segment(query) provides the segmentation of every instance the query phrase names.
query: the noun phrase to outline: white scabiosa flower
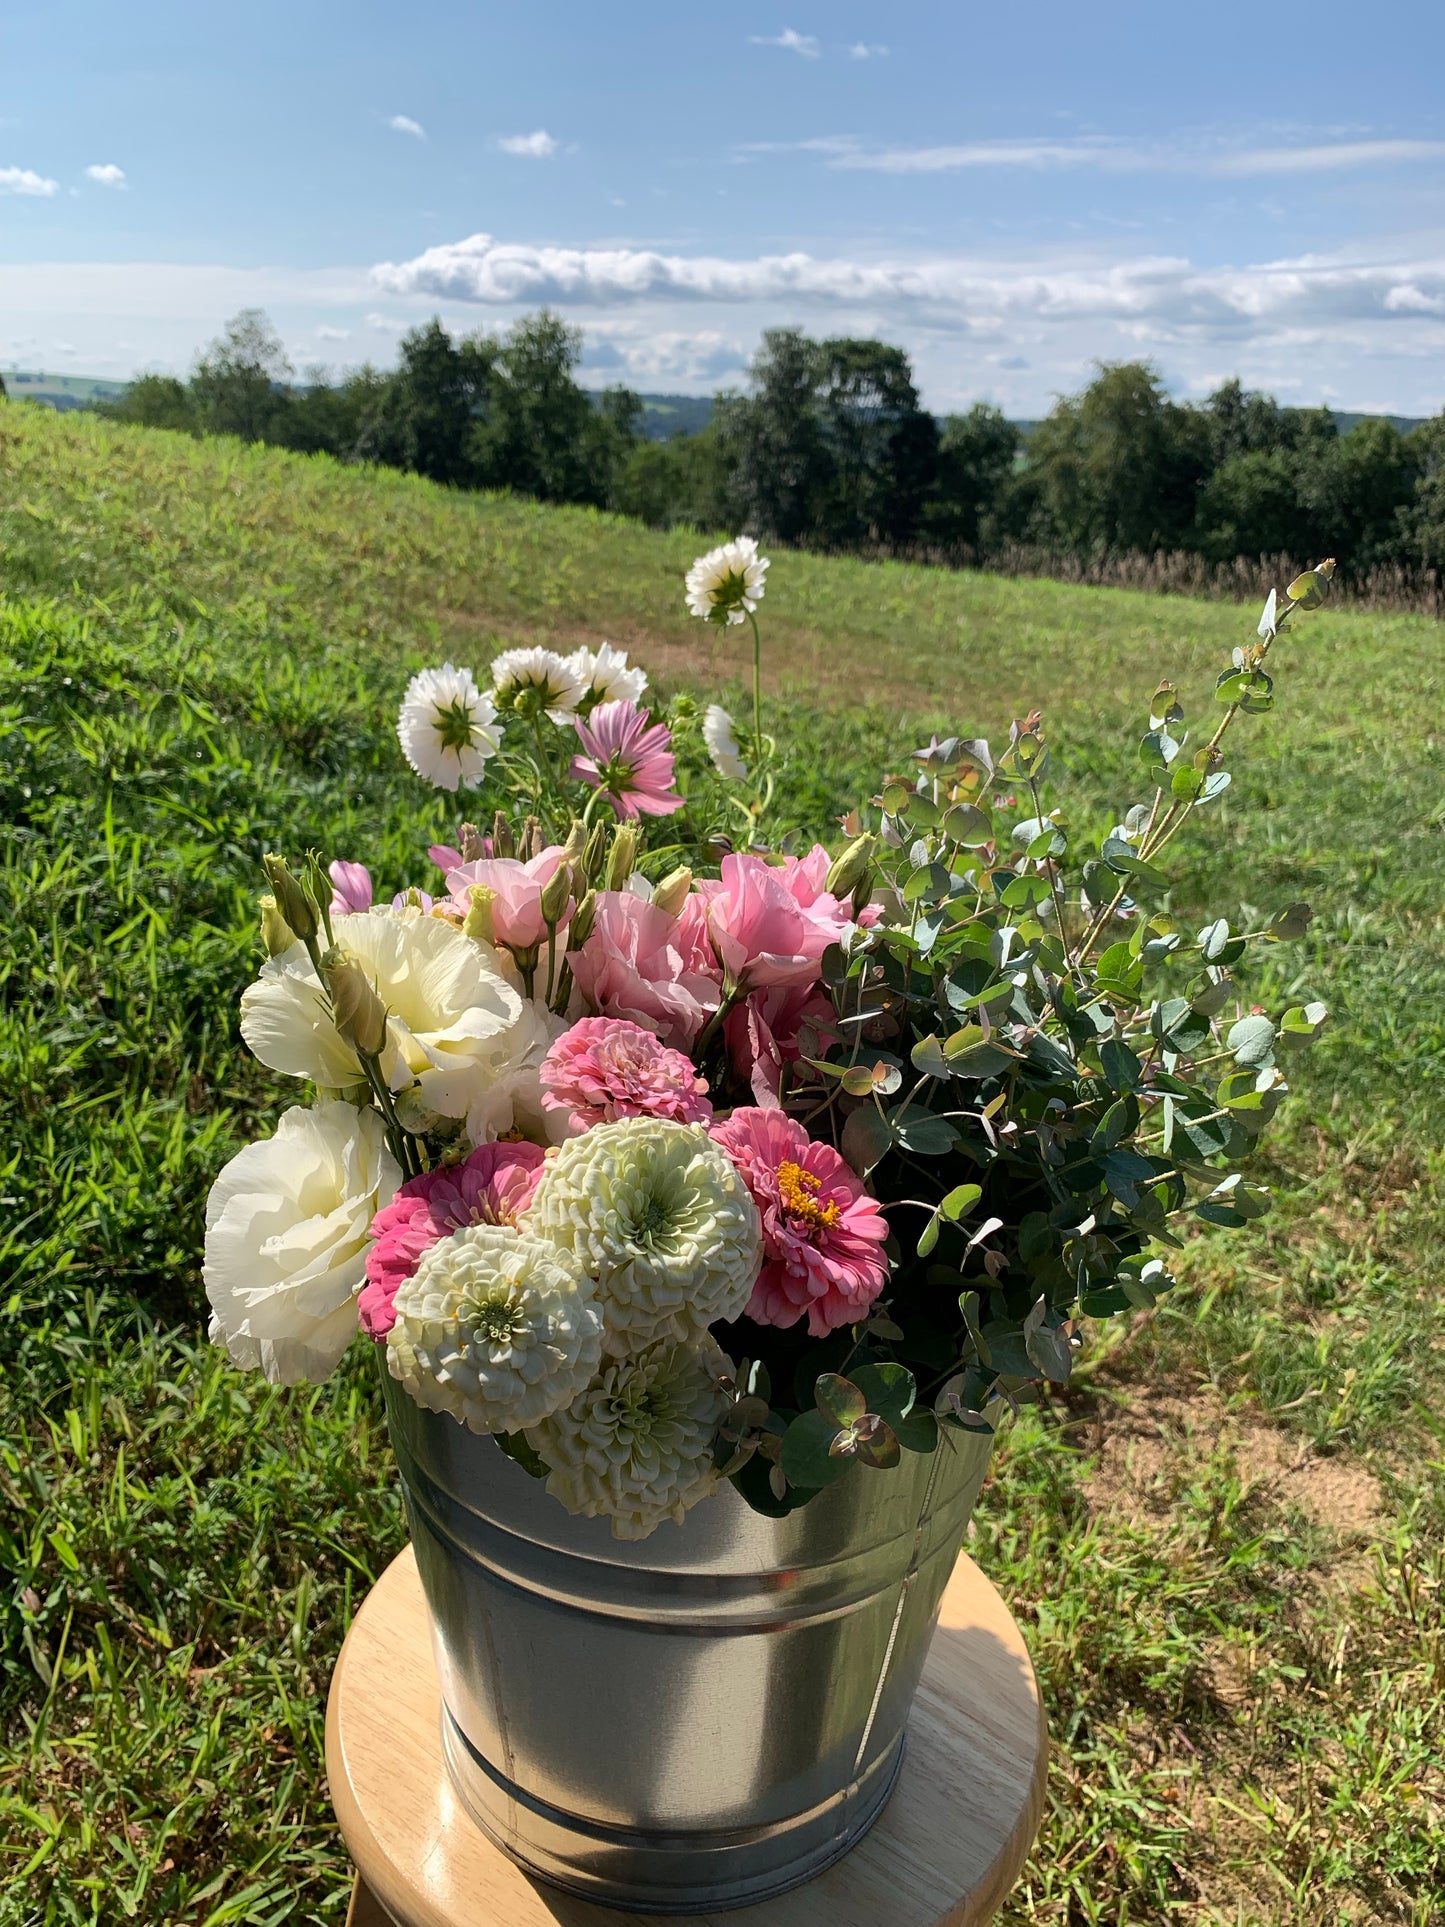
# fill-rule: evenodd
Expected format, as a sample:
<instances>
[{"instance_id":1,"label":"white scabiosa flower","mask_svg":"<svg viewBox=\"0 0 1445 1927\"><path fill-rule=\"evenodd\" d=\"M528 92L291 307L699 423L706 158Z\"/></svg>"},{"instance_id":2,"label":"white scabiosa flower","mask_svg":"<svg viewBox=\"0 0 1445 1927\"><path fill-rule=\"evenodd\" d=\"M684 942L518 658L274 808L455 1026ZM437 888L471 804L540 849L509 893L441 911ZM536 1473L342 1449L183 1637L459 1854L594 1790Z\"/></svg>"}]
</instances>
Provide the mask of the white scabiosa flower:
<instances>
[{"instance_id":1,"label":"white scabiosa flower","mask_svg":"<svg viewBox=\"0 0 1445 1927\"><path fill-rule=\"evenodd\" d=\"M411 910L375 910L332 918L337 947L365 973L389 1011L380 1066L391 1090L404 1090L418 1081L425 1107L448 1117L465 1117L514 1056L509 1036L523 1020L525 1000L505 976L497 952L473 940L449 922ZM326 997L303 946L299 943L267 962L241 998L241 1034L254 1055L270 1069L342 1090L364 1081L359 1061L335 1030Z\"/></svg>"},{"instance_id":2,"label":"white scabiosa flower","mask_svg":"<svg viewBox=\"0 0 1445 1927\"><path fill-rule=\"evenodd\" d=\"M355 1301L363 1283L372 1215L390 1201L403 1175L386 1147L380 1114L330 1099L311 1109L298 1106L285 1111L272 1138L245 1147L220 1172L207 1199L204 1262L205 1291L212 1309L210 1336L241 1367L262 1370L273 1383L322 1380L332 1371L359 1328Z\"/></svg>"},{"instance_id":3,"label":"white scabiosa flower","mask_svg":"<svg viewBox=\"0 0 1445 1927\"><path fill-rule=\"evenodd\" d=\"M509 1227L475 1223L431 1246L413 1275L400 1285L394 1300L395 1320L387 1338L387 1369L423 1408L450 1414L476 1433L514 1432L542 1420L580 1395L598 1370L602 1321L589 1284L572 1258L539 1239L522 1236Z\"/></svg>"},{"instance_id":4,"label":"white scabiosa flower","mask_svg":"<svg viewBox=\"0 0 1445 1927\"><path fill-rule=\"evenodd\" d=\"M583 645L566 659L567 666L583 688L578 707L585 715L601 702L616 700L640 703L648 685L647 673L640 667L629 665L627 653L604 641L595 652Z\"/></svg>"},{"instance_id":5,"label":"white scabiosa flower","mask_svg":"<svg viewBox=\"0 0 1445 1927\"><path fill-rule=\"evenodd\" d=\"M722 624L740 624L754 612L764 593L769 560L758 556L756 540L745 535L696 559L685 578L686 604L693 615Z\"/></svg>"},{"instance_id":6,"label":"white scabiosa flower","mask_svg":"<svg viewBox=\"0 0 1445 1927\"><path fill-rule=\"evenodd\" d=\"M757 1210L734 1165L699 1126L643 1116L601 1125L564 1144L543 1172L532 1206L531 1229L573 1254L584 1272L593 1279L606 1324L604 1350L613 1355L633 1354L661 1339L696 1341L714 1321L736 1318L746 1306L761 1265L761 1228Z\"/></svg>"},{"instance_id":7,"label":"white scabiosa flower","mask_svg":"<svg viewBox=\"0 0 1445 1927\"><path fill-rule=\"evenodd\" d=\"M502 731L495 726L498 711L491 695L479 689L469 671L447 663L440 669L426 669L413 677L406 690L398 720L398 738L407 761L414 771L439 788L453 791L480 783L486 763L499 747Z\"/></svg>"},{"instance_id":8,"label":"white scabiosa flower","mask_svg":"<svg viewBox=\"0 0 1445 1927\"><path fill-rule=\"evenodd\" d=\"M645 1538L666 1518L681 1524L687 1509L717 1490L712 1440L728 1399L720 1383L733 1369L725 1354L708 1338L692 1345L663 1341L628 1359L606 1362L599 1376L571 1402L528 1430L527 1438L549 1469L547 1489L572 1515L610 1517L615 1538Z\"/></svg>"},{"instance_id":9,"label":"white scabiosa flower","mask_svg":"<svg viewBox=\"0 0 1445 1927\"><path fill-rule=\"evenodd\" d=\"M492 661L492 675L496 702L501 710L514 712L520 719L530 722L543 713L560 726L569 725L584 695L584 685L569 663L557 653L540 647L506 650Z\"/></svg>"},{"instance_id":10,"label":"white scabiosa flower","mask_svg":"<svg viewBox=\"0 0 1445 1927\"><path fill-rule=\"evenodd\" d=\"M735 732L734 722L728 711L718 704L709 704L705 711L702 724L702 734L711 760L720 775L730 781L744 781L748 774L747 766L741 755Z\"/></svg>"}]
</instances>

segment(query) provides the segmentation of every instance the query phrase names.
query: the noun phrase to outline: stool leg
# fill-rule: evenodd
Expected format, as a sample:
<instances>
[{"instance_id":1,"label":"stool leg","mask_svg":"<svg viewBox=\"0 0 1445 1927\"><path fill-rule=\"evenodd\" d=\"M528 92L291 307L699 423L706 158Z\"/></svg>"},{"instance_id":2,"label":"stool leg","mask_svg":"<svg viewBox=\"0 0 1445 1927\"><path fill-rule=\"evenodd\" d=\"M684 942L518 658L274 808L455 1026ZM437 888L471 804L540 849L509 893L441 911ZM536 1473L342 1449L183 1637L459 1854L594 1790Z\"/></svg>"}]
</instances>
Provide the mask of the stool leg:
<instances>
[{"instance_id":1,"label":"stool leg","mask_svg":"<svg viewBox=\"0 0 1445 1927\"><path fill-rule=\"evenodd\" d=\"M345 1927L397 1927L392 1915L385 1910L368 1888L358 1873L355 1880L346 1920Z\"/></svg>"}]
</instances>

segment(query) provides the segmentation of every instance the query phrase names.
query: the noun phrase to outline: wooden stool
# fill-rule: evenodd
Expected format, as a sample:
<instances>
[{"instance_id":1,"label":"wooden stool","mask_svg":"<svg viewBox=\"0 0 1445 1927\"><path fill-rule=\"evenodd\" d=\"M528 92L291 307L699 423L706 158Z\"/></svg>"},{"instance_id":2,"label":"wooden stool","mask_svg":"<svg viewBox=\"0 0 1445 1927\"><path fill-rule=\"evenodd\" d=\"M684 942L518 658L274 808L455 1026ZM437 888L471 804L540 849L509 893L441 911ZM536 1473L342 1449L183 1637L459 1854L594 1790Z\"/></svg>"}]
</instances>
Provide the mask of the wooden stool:
<instances>
[{"instance_id":1,"label":"wooden stool","mask_svg":"<svg viewBox=\"0 0 1445 1927\"><path fill-rule=\"evenodd\" d=\"M673 1921L676 1927L975 1927L991 1918L1021 1870L1042 1811L1048 1741L1034 1672L1020 1632L999 1595L967 1556L961 1556L949 1581L912 1716L899 1785L876 1825L846 1857L799 1889L743 1909ZM331 1796L348 1850L358 1871L347 1927L613 1927L660 1927L659 1916L612 1911L532 1879L495 1847L462 1808L451 1787L441 1752L439 1699L425 1606L410 1546L386 1570L354 1619L332 1679L326 1727L326 1760Z\"/></svg>"}]
</instances>

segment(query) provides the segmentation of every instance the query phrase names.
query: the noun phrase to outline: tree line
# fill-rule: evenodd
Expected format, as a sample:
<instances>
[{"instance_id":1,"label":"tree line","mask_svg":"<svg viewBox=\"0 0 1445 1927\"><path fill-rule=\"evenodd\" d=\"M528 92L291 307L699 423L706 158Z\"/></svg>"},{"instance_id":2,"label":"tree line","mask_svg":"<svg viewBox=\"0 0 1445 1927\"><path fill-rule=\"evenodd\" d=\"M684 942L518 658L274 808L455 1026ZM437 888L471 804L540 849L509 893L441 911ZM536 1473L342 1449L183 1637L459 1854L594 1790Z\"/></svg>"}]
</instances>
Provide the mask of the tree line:
<instances>
[{"instance_id":1,"label":"tree line","mask_svg":"<svg viewBox=\"0 0 1445 1927\"><path fill-rule=\"evenodd\" d=\"M608 507L655 525L746 528L776 541L829 550L920 552L984 563L1022 548L1084 563L1170 551L1220 566L1240 557L1342 555L1355 573L1386 569L1416 576L1445 569L1445 413L1405 433L1385 418L1366 418L1343 433L1327 408L1291 408L1229 380L1199 405L1172 399L1148 363L1103 364L1085 388L1060 400L1027 434L986 402L940 421L922 407L907 354L877 339L814 339L793 328L765 332L742 392L719 396L707 428L659 442L643 438L641 399L625 387L591 392L577 381L583 334L544 309L499 336L479 331L457 340L435 319L406 335L394 371L364 367L333 383L317 371L300 383L265 315L251 309L236 317L184 380L148 374L99 411L119 419L199 433L219 433L408 470L455 488L511 490L547 501Z\"/></svg>"}]
</instances>

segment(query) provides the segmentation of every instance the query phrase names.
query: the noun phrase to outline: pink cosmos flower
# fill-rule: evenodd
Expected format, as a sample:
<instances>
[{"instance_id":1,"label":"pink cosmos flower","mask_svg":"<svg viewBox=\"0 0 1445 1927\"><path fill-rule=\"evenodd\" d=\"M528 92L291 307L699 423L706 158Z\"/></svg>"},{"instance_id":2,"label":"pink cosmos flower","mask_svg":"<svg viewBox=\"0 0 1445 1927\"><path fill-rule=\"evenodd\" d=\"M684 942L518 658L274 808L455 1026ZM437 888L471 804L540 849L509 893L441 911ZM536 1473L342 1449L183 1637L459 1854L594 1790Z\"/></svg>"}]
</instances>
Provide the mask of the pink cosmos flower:
<instances>
[{"instance_id":1,"label":"pink cosmos flower","mask_svg":"<svg viewBox=\"0 0 1445 1927\"><path fill-rule=\"evenodd\" d=\"M364 864L337 859L329 864L329 873L334 892L328 911L332 916L364 912L370 909L373 901L373 884L368 868Z\"/></svg>"},{"instance_id":2,"label":"pink cosmos flower","mask_svg":"<svg viewBox=\"0 0 1445 1927\"><path fill-rule=\"evenodd\" d=\"M806 856L774 867L758 856L738 852L723 858L720 881L700 887L707 900L707 921L716 953L730 981L752 988L816 983L822 953L852 927L851 907L820 887L831 861L820 845Z\"/></svg>"},{"instance_id":3,"label":"pink cosmos flower","mask_svg":"<svg viewBox=\"0 0 1445 1927\"><path fill-rule=\"evenodd\" d=\"M442 871L444 875L461 864L463 860L461 851L453 846L436 844L428 846L428 855L432 862Z\"/></svg>"},{"instance_id":4,"label":"pink cosmos flower","mask_svg":"<svg viewBox=\"0 0 1445 1927\"><path fill-rule=\"evenodd\" d=\"M699 943L700 923L673 916L627 891L604 891L597 896L595 924L582 949L568 952L576 985L585 1001L604 1016L627 1019L654 1033L672 1048L688 1050L721 1000L721 985L715 962Z\"/></svg>"},{"instance_id":5,"label":"pink cosmos flower","mask_svg":"<svg viewBox=\"0 0 1445 1927\"><path fill-rule=\"evenodd\" d=\"M802 1056L821 1057L837 1034L835 1009L830 999L811 983L790 986L774 986L755 991L729 1013L722 1030L733 1070L749 1082L756 1104L776 1108L780 1102L782 1069Z\"/></svg>"},{"instance_id":6,"label":"pink cosmos flower","mask_svg":"<svg viewBox=\"0 0 1445 1927\"><path fill-rule=\"evenodd\" d=\"M509 858L484 858L450 867L445 878L453 905L464 917L471 908L471 890L479 885L494 893L490 904L495 942L515 952L536 950L545 940L547 927L541 909L541 892L556 871L563 853L561 846L551 846L527 862Z\"/></svg>"},{"instance_id":7,"label":"pink cosmos flower","mask_svg":"<svg viewBox=\"0 0 1445 1927\"><path fill-rule=\"evenodd\" d=\"M467 1224L482 1223L515 1227L528 1208L541 1175L544 1149L531 1143L498 1141L477 1147L459 1166L440 1166L401 1185L392 1202L375 1215L371 1228L374 1241L365 1260L367 1280L357 1300L361 1328L374 1339L384 1339L395 1321L393 1300L402 1283L413 1275L427 1249Z\"/></svg>"},{"instance_id":8,"label":"pink cosmos flower","mask_svg":"<svg viewBox=\"0 0 1445 1927\"><path fill-rule=\"evenodd\" d=\"M757 1205L762 1219L765 1260L746 1312L756 1323L784 1327L794 1325L806 1312L813 1338L861 1320L886 1283L888 1266L883 1247L888 1231L879 1206L835 1149L810 1139L802 1125L779 1110L743 1108L712 1128L710 1135L733 1158Z\"/></svg>"},{"instance_id":9,"label":"pink cosmos flower","mask_svg":"<svg viewBox=\"0 0 1445 1927\"><path fill-rule=\"evenodd\" d=\"M668 815L683 807L685 800L674 791L675 767L669 730L661 724L649 725L649 712L630 701L615 700L598 704L587 720L573 718L585 753L571 759L570 776L603 793L618 817L635 820L640 814Z\"/></svg>"},{"instance_id":10,"label":"pink cosmos flower","mask_svg":"<svg viewBox=\"0 0 1445 1927\"><path fill-rule=\"evenodd\" d=\"M713 1114L707 1084L687 1056L664 1045L655 1033L629 1021L604 1016L581 1018L552 1045L540 1068L543 1106L568 1112L575 1133L626 1117L649 1116L689 1123L709 1123Z\"/></svg>"}]
</instances>

